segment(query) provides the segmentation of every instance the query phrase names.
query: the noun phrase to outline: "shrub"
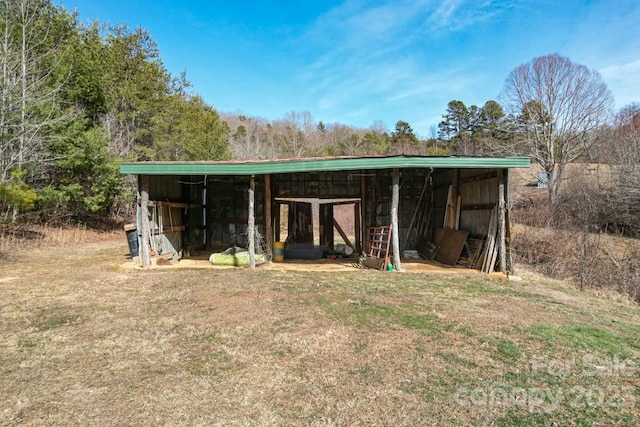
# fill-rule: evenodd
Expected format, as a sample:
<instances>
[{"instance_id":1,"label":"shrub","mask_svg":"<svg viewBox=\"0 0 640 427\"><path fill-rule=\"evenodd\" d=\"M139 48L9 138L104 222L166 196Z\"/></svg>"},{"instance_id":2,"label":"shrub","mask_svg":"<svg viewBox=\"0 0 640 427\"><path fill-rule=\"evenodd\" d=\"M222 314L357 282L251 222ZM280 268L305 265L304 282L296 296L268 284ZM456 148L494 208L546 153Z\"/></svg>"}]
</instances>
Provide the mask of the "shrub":
<instances>
[{"instance_id":1,"label":"shrub","mask_svg":"<svg viewBox=\"0 0 640 427\"><path fill-rule=\"evenodd\" d=\"M529 265L541 273L560 279L569 279L581 289L594 289L600 291L612 291L622 294L640 303L640 242L637 238L637 229L628 225L639 223L637 216L623 206L619 195L613 189L601 186L596 182L585 179L575 179L566 185L555 206L551 208L543 199L531 198L537 201L514 208L512 218L518 225L514 229L512 248L515 261Z\"/></svg>"}]
</instances>

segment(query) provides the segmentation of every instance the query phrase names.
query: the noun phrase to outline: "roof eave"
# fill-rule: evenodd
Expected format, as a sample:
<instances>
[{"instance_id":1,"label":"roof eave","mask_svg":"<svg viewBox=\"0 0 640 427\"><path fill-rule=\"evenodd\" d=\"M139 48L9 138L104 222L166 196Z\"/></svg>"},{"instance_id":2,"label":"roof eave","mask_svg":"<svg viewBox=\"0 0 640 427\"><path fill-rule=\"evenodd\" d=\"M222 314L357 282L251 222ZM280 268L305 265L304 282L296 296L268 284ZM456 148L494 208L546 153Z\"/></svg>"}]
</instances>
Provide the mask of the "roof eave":
<instances>
[{"instance_id":1,"label":"roof eave","mask_svg":"<svg viewBox=\"0 0 640 427\"><path fill-rule=\"evenodd\" d=\"M395 156L391 157L324 158L296 159L265 161L227 162L146 162L122 163L119 170L123 174L150 175L254 175L307 172L403 168L528 168L530 164L530 159L525 157L454 157Z\"/></svg>"}]
</instances>

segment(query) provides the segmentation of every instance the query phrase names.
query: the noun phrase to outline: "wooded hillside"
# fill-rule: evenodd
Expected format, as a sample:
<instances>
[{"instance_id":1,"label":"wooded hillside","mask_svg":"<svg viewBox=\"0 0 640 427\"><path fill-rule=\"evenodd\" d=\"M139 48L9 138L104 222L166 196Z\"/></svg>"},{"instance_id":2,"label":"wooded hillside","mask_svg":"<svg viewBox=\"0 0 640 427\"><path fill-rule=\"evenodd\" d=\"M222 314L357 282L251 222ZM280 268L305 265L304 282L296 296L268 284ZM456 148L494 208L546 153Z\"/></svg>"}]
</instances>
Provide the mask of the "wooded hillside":
<instances>
[{"instance_id":1,"label":"wooded hillside","mask_svg":"<svg viewBox=\"0 0 640 427\"><path fill-rule=\"evenodd\" d=\"M567 162L600 162L610 164L612 179L593 188L602 204L590 204L591 217L572 213L574 220L592 229L612 225L636 236L640 201L640 104L632 104L613 115L613 99L599 73L556 54L536 58L515 68L507 78L500 102L490 99L481 107L454 100L444 107L443 119L428 138L417 136L408 121L398 120L392 130L379 120L366 129L339 123L315 122L310 113L293 111L276 120L217 111L192 89L185 73L175 77L165 68L157 45L145 29L95 22L83 25L72 12L47 0L0 0L0 205L3 222L54 223L90 223L92 219L127 217L133 204L134 186L118 173L119 161L295 157L325 155L404 154L449 155L522 155L531 157L548 176L550 205L558 207L574 196L561 190Z\"/></svg>"}]
</instances>

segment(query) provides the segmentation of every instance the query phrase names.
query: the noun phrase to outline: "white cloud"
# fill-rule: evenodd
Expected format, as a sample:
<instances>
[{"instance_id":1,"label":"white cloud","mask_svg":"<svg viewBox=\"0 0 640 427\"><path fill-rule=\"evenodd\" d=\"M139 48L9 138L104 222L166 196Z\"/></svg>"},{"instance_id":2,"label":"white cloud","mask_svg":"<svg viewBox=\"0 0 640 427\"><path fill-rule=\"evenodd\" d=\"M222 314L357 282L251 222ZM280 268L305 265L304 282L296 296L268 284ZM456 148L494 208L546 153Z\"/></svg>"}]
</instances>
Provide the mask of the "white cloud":
<instances>
[{"instance_id":1,"label":"white cloud","mask_svg":"<svg viewBox=\"0 0 640 427\"><path fill-rule=\"evenodd\" d=\"M489 0L443 0L435 10L429 14L426 20L426 24L429 31L438 33L442 35L450 32L459 31L493 18L507 11L518 7L519 1Z\"/></svg>"},{"instance_id":2,"label":"white cloud","mask_svg":"<svg viewBox=\"0 0 640 427\"><path fill-rule=\"evenodd\" d=\"M640 82L640 60L635 60L630 62L619 64L612 64L603 68L599 71L605 80L610 89L613 93L616 100L616 104L620 107L624 106L633 102L640 102L640 88L637 83Z\"/></svg>"},{"instance_id":3,"label":"white cloud","mask_svg":"<svg viewBox=\"0 0 640 427\"><path fill-rule=\"evenodd\" d=\"M457 10L460 4L460 0L444 0L440 5L428 18L428 23L431 25L435 25L439 27L445 27L450 25L455 11Z\"/></svg>"},{"instance_id":4,"label":"white cloud","mask_svg":"<svg viewBox=\"0 0 640 427\"><path fill-rule=\"evenodd\" d=\"M375 3L372 7L371 2L359 0L347 0L341 5L320 16L308 30L305 39L319 46L329 47L336 50L353 49L359 49L384 46L390 43L397 44L398 36L403 34L407 36L415 32L412 27L415 23L420 21L431 6L432 0L417 1L413 0L386 0Z\"/></svg>"},{"instance_id":5,"label":"white cloud","mask_svg":"<svg viewBox=\"0 0 640 427\"><path fill-rule=\"evenodd\" d=\"M483 76L473 65L478 63L468 52L453 55L446 47L450 42L445 36L452 32L472 30L474 26L484 22L517 6L521 0L387 0L376 1L348 0L318 18L296 42L301 58L308 58L308 64L290 71L300 88L299 98L308 100L308 108L320 115L342 115L345 119L358 116L391 120L403 119L419 121L422 134L429 132L425 122L437 116L450 99L467 99ZM435 105L436 113L429 110L429 105Z\"/></svg>"},{"instance_id":6,"label":"white cloud","mask_svg":"<svg viewBox=\"0 0 640 427\"><path fill-rule=\"evenodd\" d=\"M629 75L638 76L640 73L640 60L636 60L628 63L622 64L616 64L610 65L600 70L600 72L604 78L619 80L620 79L625 79L629 77Z\"/></svg>"}]
</instances>

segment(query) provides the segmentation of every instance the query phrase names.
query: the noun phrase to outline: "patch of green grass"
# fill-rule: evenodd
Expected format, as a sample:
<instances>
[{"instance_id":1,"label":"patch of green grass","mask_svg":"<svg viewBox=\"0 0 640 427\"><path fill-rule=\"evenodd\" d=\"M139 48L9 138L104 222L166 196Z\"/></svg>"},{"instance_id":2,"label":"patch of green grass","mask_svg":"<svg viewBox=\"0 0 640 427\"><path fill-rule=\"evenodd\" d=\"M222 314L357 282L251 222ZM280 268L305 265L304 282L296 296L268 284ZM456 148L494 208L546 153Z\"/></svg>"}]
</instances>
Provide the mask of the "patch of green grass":
<instances>
[{"instance_id":1,"label":"patch of green grass","mask_svg":"<svg viewBox=\"0 0 640 427\"><path fill-rule=\"evenodd\" d=\"M581 349L598 350L610 355L628 356L632 354L634 349L640 349L640 345L636 338L622 336L609 330L585 325L568 324L557 326L546 323L538 323L527 328L523 331L541 339L549 349L559 345L575 349Z\"/></svg>"},{"instance_id":2,"label":"patch of green grass","mask_svg":"<svg viewBox=\"0 0 640 427\"><path fill-rule=\"evenodd\" d=\"M57 313L49 317L40 318L36 323L37 328L41 331L46 331L58 328L59 327L67 325L72 324L78 321L79 317L71 315L63 314L57 314Z\"/></svg>"},{"instance_id":3,"label":"patch of green grass","mask_svg":"<svg viewBox=\"0 0 640 427\"><path fill-rule=\"evenodd\" d=\"M497 351L501 359L505 360L514 361L514 362L520 360L523 354L523 351L521 347L509 340L501 339L497 339Z\"/></svg>"},{"instance_id":4,"label":"patch of green grass","mask_svg":"<svg viewBox=\"0 0 640 427\"><path fill-rule=\"evenodd\" d=\"M477 368L477 364L472 360L468 360L454 353L450 352L437 352L436 355L446 362L449 365L453 368L457 368L461 367L468 368Z\"/></svg>"},{"instance_id":5,"label":"patch of green grass","mask_svg":"<svg viewBox=\"0 0 640 427\"><path fill-rule=\"evenodd\" d=\"M498 360L506 362L515 363L519 361L523 356L525 352L524 348L510 340L498 337L481 337L478 341L482 344L487 344L491 347L491 352L490 356L495 360Z\"/></svg>"},{"instance_id":6,"label":"patch of green grass","mask_svg":"<svg viewBox=\"0 0 640 427\"><path fill-rule=\"evenodd\" d=\"M318 286L332 288L350 292L357 291L370 296L393 295L401 294L411 298L431 297L436 296L438 300L449 301L465 300L472 297L513 291L510 287L498 284L492 279L477 275L459 275L454 278L430 274L415 273L407 274L384 274L374 271L358 272L323 273L322 277L315 279ZM291 281L305 282L306 278L301 272L299 277Z\"/></svg>"},{"instance_id":7,"label":"patch of green grass","mask_svg":"<svg viewBox=\"0 0 640 427\"><path fill-rule=\"evenodd\" d=\"M345 371L351 376L352 376L360 383L366 383L370 384L377 383L383 382L375 367L367 363L363 365L354 367L347 368Z\"/></svg>"},{"instance_id":8,"label":"patch of green grass","mask_svg":"<svg viewBox=\"0 0 640 427\"><path fill-rule=\"evenodd\" d=\"M39 340L35 338L25 338L18 340L17 345L20 348L28 349L32 349L37 347L43 343Z\"/></svg>"},{"instance_id":9,"label":"patch of green grass","mask_svg":"<svg viewBox=\"0 0 640 427\"><path fill-rule=\"evenodd\" d=\"M509 410L504 416L500 417L495 421L494 420L495 425L510 427L548 426L553 425L554 417L551 415L521 411Z\"/></svg>"},{"instance_id":10,"label":"patch of green grass","mask_svg":"<svg viewBox=\"0 0 640 427\"><path fill-rule=\"evenodd\" d=\"M461 334L467 337L473 337L477 334L476 333L472 328L467 325L462 325L457 328L456 331Z\"/></svg>"},{"instance_id":11,"label":"patch of green grass","mask_svg":"<svg viewBox=\"0 0 640 427\"><path fill-rule=\"evenodd\" d=\"M435 314L419 312L418 307L412 306L398 306L383 304L379 304L365 299L356 301L350 300L343 302L333 302L324 298L315 299L316 304L335 319L348 324L356 324L360 326L375 327L382 323L398 325L408 329L438 334L443 330L449 330L454 326L442 322Z\"/></svg>"},{"instance_id":12,"label":"patch of green grass","mask_svg":"<svg viewBox=\"0 0 640 427\"><path fill-rule=\"evenodd\" d=\"M626 332L629 332L637 336L640 336L640 325L634 325L622 322L617 322L616 325L617 327Z\"/></svg>"},{"instance_id":13,"label":"patch of green grass","mask_svg":"<svg viewBox=\"0 0 640 427\"><path fill-rule=\"evenodd\" d=\"M217 349L211 349L199 355L190 357L184 364L184 369L193 376L215 376L223 373L228 374L232 372L238 371L244 368L244 363L235 356L224 349L221 348Z\"/></svg>"},{"instance_id":14,"label":"patch of green grass","mask_svg":"<svg viewBox=\"0 0 640 427\"><path fill-rule=\"evenodd\" d=\"M621 413L614 411L602 410L602 407L583 407L573 408L568 415L567 412L557 413L548 407L537 412L524 409L520 410L507 410L502 417L495 419L494 424L499 426L518 427L541 426L564 425L568 418L572 421L570 425L582 427L591 427L595 425L613 425L628 426L637 425L637 419L630 413Z\"/></svg>"},{"instance_id":15,"label":"patch of green grass","mask_svg":"<svg viewBox=\"0 0 640 427\"><path fill-rule=\"evenodd\" d=\"M206 368L203 364L193 362L185 365L185 369L190 375L200 377L207 377L213 375L213 370Z\"/></svg>"},{"instance_id":16,"label":"patch of green grass","mask_svg":"<svg viewBox=\"0 0 640 427\"><path fill-rule=\"evenodd\" d=\"M391 318L401 325L408 329L421 330L433 330L437 328L437 326L441 326L441 329L447 329L447 325L440 325L439 319L433 314L415 313L403 312L402 310L398 310L391 313Z\"/></svg>"}]
</instances>

